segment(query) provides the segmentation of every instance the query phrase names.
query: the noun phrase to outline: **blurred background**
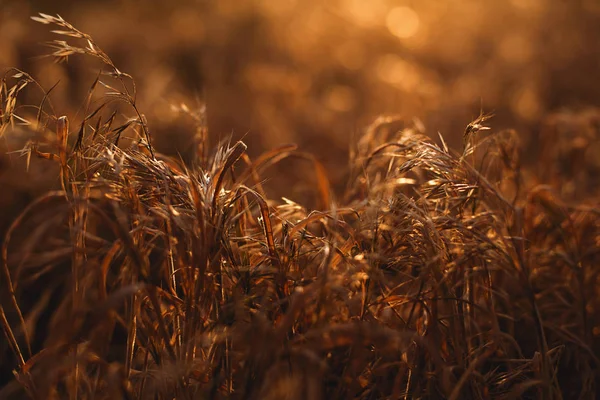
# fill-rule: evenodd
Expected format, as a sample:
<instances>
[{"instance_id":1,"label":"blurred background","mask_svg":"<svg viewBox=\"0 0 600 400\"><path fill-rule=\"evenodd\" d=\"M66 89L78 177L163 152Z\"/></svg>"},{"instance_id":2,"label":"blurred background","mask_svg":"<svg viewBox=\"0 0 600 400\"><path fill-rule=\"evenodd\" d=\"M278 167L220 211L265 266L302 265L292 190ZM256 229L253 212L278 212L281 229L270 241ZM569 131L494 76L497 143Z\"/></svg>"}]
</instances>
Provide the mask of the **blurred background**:
<instances>
[{"instance_id":1,"label":"blurred background","mask_svg":"<svg viewBox=\"0 0 600 400\"><path fill-rule=\"evenodd\" d=\"M273 0L85 1L0 0L0 68L17 67L29 72L47 88L60 81L52 96L58 114L75 115L99 67L77 56L60 66L37 56L50 52L41 43L58 38L47 27L28 18L40 12L60 15L81 30L92 35L122 71L132 74L138 85L140 109L147 115L155 146L161 152L191 157L193 124L173 111L171 105L184 102L192 109L207 103L207 120L212 143L227 136L244 137L252 156L283 143L297 143L301 150L311 152L325 165L336 190L343 188L349 145L377 115L390 114L420 119L433 138L439 130L455 148L460 148L463 128L482 110L496 113L491 123L495 131L507 127L516 128L534 156L540 134L539 121L551 112L580 109L598 104L600 85L600 0ZM301 167L286 160L279 175L268 178L292 183L305 173ZM286 196L300 199L313 189L301 183Z\"/></svg>"}]
</instances>

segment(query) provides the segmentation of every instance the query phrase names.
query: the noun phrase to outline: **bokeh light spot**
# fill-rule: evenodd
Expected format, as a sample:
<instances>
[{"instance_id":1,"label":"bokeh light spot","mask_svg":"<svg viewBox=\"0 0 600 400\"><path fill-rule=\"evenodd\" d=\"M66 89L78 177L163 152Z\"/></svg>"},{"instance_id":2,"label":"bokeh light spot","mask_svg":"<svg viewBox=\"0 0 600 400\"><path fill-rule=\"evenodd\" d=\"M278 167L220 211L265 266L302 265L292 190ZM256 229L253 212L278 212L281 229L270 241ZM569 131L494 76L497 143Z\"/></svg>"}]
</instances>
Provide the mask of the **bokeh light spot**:
<instances>
[{"instance_id":1,"label":"bokeh light spot","mask_svg":"<svg viewBox=\"0 0 600 400\"><path fill-rule=\"evenodd\" d=\"M512 99L511 107L515 113L525 120L531 121L536 120L540 116L542 109L537 91L531 87L525 87L515 92Z\"/></svg>"},{"instance_id":2,"label":"bokeh light spot","mask_svg":"<svg viewBox=\"0 0 600 400\"><path fill-rule=\"evenodd\" d=\"M394 8L387 14L386 21L386 26L391 33L401 39L409 38L415 35L419 29L420 21L418 14L411 8L404 6Z\"/></svg>"},{"instance_id":3,"label":"bokeh light spot","mask_svg":"<svg viewBox=\"0 0 600 400\"><path fill-rule=\"evenodd\" d=\"M356 94L352 88L344 85L336 85L326 92L324 99L325 104L332 110L340 112L344 112L351 111L355 107L356 103Z\"/></svg>"},{"instance_id":4,"label":"bokeh light spot","mask_svg":"<svg viewBox=\"0 0 600 400\"><path fill-rule=\"evenodd\" d=\"M385 14L387 6L383 0L345 0L343 3L343 8L348 16L358 25L366 27L377 25L381 19Z\"/></svg>"},{"instance_id":5,"label":"bokeh light spot","mask_svg":"<svg viewBox=\"0 0 600 400\"><path fill-rule=\"evenodd\" d=\"M376 68L376 73L380 80L402 90L409 91L415 89L421 79L418 69L412 64L393 54L387 54L379 59Z\"/></svg>"}]
</instances>

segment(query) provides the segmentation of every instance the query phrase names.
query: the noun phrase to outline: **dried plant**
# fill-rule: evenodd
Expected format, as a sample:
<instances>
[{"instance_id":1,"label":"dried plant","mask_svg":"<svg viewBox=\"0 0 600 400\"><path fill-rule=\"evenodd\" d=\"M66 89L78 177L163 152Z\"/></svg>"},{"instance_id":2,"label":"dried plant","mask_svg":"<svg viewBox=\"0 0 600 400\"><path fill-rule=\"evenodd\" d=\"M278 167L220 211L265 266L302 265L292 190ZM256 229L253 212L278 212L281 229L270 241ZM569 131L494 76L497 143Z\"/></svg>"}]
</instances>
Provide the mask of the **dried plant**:
<instances>
[{"instance_id":1,"label":"dried plant","mask_svg":"<svg viewBox=\"0 0 600 400\"><path fill-rule=\"evenodd\" d=\"M119 91L98 77L84 103L89 107L100 84L109 90L72 131L67 117L55 117L46 93L34 116L19 113L17 96L33 79L21 71L2 80L2 134L16 134L15 121L36 132L39 141L29 144L22 153L59 164L61 187L35 200L15 219L2 242L2 293L1 322L12 356L15 379L0 392L0 397L59 398L313 398L448 398L452 399L591 398L597 391L600 318L597 288L600 235L598 208L562 201L550 186L533 185L522 173L515 134L510 132L478 140L475 135L490 117L482 114L466 128L463 153L451 151L440 134L441 146L428 137L421 123L406 124L396 118L380 118L367 128L352 155L347 193L332 195L324 167L313 157L284 145L252 161L243 142L222 142L209 157L201 116L198 159L189 165L153 152L148 128L135 103L135 86L130 76L119 71L94 41L61 18L41 14L36 20L61 27L57 34L85 41L84 48L54 40L54 55L59 61L78 52L99 58L122 87ZM265 169L289 156L312 162L321 210L311 210L289 199L268 199L260 177ZM120 114L109 107L115 99L134 109L135 117L115 126ZM484 150L489 160L482 169L464 157ZM13 242L14 234L28 229L25 239ZM132 132L134 140L118 140Z\"/></svg>"}]
</instances>

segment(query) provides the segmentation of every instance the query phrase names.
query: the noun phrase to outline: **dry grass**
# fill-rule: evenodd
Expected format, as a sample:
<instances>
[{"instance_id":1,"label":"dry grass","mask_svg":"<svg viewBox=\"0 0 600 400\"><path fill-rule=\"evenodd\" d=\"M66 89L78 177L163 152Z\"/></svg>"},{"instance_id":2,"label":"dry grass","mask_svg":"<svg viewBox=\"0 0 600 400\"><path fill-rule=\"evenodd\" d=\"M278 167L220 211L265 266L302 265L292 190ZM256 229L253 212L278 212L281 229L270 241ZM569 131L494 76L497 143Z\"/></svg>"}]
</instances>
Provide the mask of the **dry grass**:
<instances>
[{"instance_id":1,"label":"dry grass","mask_svg":"<svg viewBox=\"0 0 600 400\"><path fill-rule=\"evenodd\" d=\"M220 142L211 153L201 113L180 107L197 120L197 160L189 165L152 152L150 130L136 103L136 88L130 76L120 71L92 39L58 17L39 15L37 21L58 26L66 41L52 42L58 60L81 53L100 59L104 68L83 102L83 115L76 124L57 116L46 90L39 108L19 107L18 94L37 83L23 71L9 70L0 87L1 136L30 134L34 139L22 151L23 156L59 166L59 186L31 203L12 223L2 244L2 323L15 377L0 393L3 398L195 398L447 398L451 399L592 398L597 391L600 322L598 284L600 228L596 196L578 202L574 191L558 194L570 171L559 167L582 146L560 148L545 162L559 169L550 177L520 168L518 135L510 131L479 138L490 116L482 115L464 130L464 149L459 154L429 138L421 125L382 117L370 125L352 151L346 192L332 194L324 167L312 156L285 145L251 161L244 143ZM289 199L268 199L260 175L275 163L292 156L307 177L316 177L315 195L321 209L311 211ZM577 183L590 182L597 164L578 165ZM541 185L532 177L549 178ZM10 240L21 231L20 241Z\"/></svg>"}]
</instances>

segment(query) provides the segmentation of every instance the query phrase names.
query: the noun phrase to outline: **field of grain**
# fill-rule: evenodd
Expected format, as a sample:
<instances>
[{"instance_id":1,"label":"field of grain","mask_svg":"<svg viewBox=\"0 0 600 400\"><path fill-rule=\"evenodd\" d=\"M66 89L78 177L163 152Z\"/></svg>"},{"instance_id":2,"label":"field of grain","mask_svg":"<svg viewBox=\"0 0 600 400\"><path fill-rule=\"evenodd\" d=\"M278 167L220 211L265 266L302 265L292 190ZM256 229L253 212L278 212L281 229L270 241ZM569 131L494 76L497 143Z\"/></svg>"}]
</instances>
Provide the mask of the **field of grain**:
<instances>
[{"instance_id":1,"label":"field of grain","mask_svg":"<svg viewBox=\"0 0 600 400\"><path fill-rule=\"evenodd\" d=\"M579 399L592 399L600 392L600 82L595 78L600 64L600 7L592 0L565 2L547 0L497 1L449 0L221 1L139 2L126 0L48 3L31 0L0 2L0 326L0 399Z\"/></svg>"}]
</instances>

